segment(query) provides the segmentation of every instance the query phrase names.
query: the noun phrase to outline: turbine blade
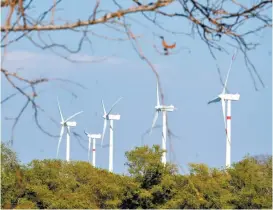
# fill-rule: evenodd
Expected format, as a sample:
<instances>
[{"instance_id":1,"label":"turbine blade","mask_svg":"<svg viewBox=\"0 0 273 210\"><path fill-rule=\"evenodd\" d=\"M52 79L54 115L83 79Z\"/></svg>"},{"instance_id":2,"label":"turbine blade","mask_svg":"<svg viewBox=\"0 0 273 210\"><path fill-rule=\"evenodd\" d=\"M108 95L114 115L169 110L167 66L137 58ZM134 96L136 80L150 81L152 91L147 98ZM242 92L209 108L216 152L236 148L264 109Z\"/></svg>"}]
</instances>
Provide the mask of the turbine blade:
<instances>
[{"instance_id":1,"label":"turbine blade","mask_svg":"<svg viewBox=\"0 0 273 210\"><path fill-rule=\"evenodd\" d=\"M107 125L107 121L108 120L104 119L104 123L102 136L101 145L102 147L103 143L104 137Z\"/></svg>"},{"instance_id":2,"label":"turbine blade","mask_svg":"<svg viewBox=\"0 0 273 210\"><path fill-rule=\"evenodd\" d=\"M157 106L160 106L159 93L158 84L158 80L157 83L157 89L156 87L157 95Z\"/></svg>"},{"instance_id":3,"label":"turbine blade","mask_svg":"<svg viewBox=\"0 0 273 210\"><path fill-rule=\"evenodd\" d=\"M228 71L226 79L222 93L224 94L226 91L227 82L229 77L230 71L232 67L232 65L234 61L237 54L237 47L232 57Z\"/></svg>"},{"instance_id":4,"label":"turbine blade","mask_svg":"<svg viewBox=\"0 0 273 210\"><path fill-rule=\"evenodd\" d=\"M68 118L67 118L65 122L67 122L76 116L82 113L84 111L79 111L81 112L78 112L74 114Z\"/></svg>"},{"instance_id":5,"label":"turbine blade","mask_svg":"<svg viewBox=\"0 0 273 210\"><path fill-rule=\"evenodd\" d=\"M90 149L91 143L91 139L92 138L88 137L88 161L90 161Z\"/></svg>"},{"instance_id":6,"label":"turbine blade","mask_svg":"<svg viewBox=\"0 0 273 210\"><path fill-rule=\"evenodd\" d=\"M105 116L106 112L103 100L101 100L102 105L104 113Z\"/></svg>"},{"instance_id":7,"label":"turbine blade","mask_svg":"<svg viewBox=\"0 0 273 210\"><path fill-rule=\"evenodd\" d=\"M213 103L219 102L221 99L222 98L218 97L208 102L208 104Z\"/></svg>"},{"instance_id":8,"label":"turbine blade","mask_svg":"<svg viewBox=\"0 0 273 210\"><path fill-rule=\"evenodd\" d=\"M120 97L112 106L108 113L106 114L109 115L110 113L117 104L123 97Z\"/></svg>"},{"instance_id":9,"label":"turbine blade","mask_svg":"<svg viewBox=\"0 0 273 210\"><path fill-rule=\"evenodd\" d=\"M59 151L60 145L64 131L64 126L61 127L60 137L58 143L57 149L57 153L56 157L58 158Z\"/></svg>"},{"instance_id":10,"label":"turbine blade","mask_svg":"<svg viewBox=\"0 0 273 210\"><path fill-rule=\"evenodd\" d=\"M224 119L225 131L226 136L228 139L229 144L230 142L230 140L228 135L227 134L227 127L226 123L227 125L226 120L226 112L225 105L226 105L224 100L222 100L222 107Z\"/></svg>"},{"instance_id":11,"label":"turbine blade","mask_svg":"<svg viewBox=\"0 0 273 210\"><path fill-rule=\"evenodd\" d=\"M222 99L221 101L222 105L222 110L224 119L225 131L226 129L226 111L225 107L226 103L225 105L225 100Z\"/></svg>"},{"instance_id":12,"label":"turbine blade","mask_svg":"<svg viewBox=\"0 0 273 210\"><path fill-rule=\"evenodd\" d=\"M149 135L151 135L152 131L152 130L154 127L158 117L158 111L156 111L155 114L152 125Z\"/></svg>"},{"instance_id":13,"label":"turbine blade","mask_svg":"<svg viewBox=\"0 0 273 210\"><path fill-rule=\"evenodd\" d=\"M70 137L70 127L68 126L66 126L67 132Z\"/></svg>"},{"instance_id":14,"label":"turbine blade","mask_svg":"<svg viewBox=\"0 0 273 210\"><path fill-rule=\"evenodd\" d=\"M62 122L64 121L64 120L60 106L58 96L57 99L58 107L61 118Z\"/></svg>"}]
</instances>

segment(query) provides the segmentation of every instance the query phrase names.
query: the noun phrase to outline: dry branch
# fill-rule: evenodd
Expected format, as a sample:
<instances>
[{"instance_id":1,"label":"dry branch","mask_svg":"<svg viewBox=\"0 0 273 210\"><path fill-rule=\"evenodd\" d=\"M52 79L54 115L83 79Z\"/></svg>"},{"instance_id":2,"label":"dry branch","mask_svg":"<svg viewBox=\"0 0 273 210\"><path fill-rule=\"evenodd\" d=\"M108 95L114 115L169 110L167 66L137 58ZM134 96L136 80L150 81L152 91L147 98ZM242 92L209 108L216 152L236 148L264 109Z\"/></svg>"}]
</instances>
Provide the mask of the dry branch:
<instances>
[{"instance_id":1,"label":"dry branch","mask_svg":"<svg viewBox=\"0 0 273 210\"><path fill-rule=\"evenodd\" d=\"M97 19L88 20L84 21L79 20L76 22L68 24L60 25L47 25L43 26L39 25L29 26L22 26L12 27L8 25L6 26L2 26L1 29L2 32L9 31L38 31L60 30L63 30L76 28L84 26L99 24L104 23L114 18L118 17L118 18L124 15L132 13L153 11L161 7L167 6L173 2L173 0L167 0L163 1L159 1L156 3L152 5L148 6L142 6L130 8L111 13L105 14L104 16Z\"/></svg>"}]
</instances>

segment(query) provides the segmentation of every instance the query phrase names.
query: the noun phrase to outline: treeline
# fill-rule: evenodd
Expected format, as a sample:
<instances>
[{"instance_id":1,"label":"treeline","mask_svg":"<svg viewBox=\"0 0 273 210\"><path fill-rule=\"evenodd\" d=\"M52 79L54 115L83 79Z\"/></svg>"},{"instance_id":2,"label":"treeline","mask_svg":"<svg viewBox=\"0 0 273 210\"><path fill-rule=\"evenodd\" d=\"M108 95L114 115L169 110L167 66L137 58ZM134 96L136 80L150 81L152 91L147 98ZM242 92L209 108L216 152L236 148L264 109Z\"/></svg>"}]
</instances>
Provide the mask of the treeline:
<instances>
[{"instance_id":1,"label":"treeline","mask_svg":"<svg viewBox=\"0 0 273 210\"><path fill-rule=\"evenodd\" d=\"M149 147L139 147L132 151L126 152L128 171L130 176L120 175L92 167L88 162L74 161L68 163L58 160L45 160L41 161L35 160L26 165L19 164L16 154L5 145L1 144L2 151L1 156L1 207L7 209L13 208L26 209L38 208L47 209L70 209L127 208L144 208L167 208L177 209L216 208L243 209L256 208L272 208L272 156L245 157L242 161L235 163L229 170L210 168L204 164L189 164L190 173L186 175L179 174L175 165L170 164L162 165L160 159L162 152L158 146Z\"/></svg>"}]
</instances>

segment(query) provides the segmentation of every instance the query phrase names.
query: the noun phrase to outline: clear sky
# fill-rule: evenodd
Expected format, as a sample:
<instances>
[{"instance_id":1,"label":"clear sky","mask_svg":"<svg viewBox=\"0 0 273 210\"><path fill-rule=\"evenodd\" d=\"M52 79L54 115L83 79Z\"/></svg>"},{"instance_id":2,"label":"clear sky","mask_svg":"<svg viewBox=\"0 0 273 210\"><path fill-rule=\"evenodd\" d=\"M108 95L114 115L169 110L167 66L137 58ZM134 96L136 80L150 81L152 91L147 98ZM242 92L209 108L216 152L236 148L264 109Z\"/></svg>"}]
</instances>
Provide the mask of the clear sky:
<instances>
[{"instance_id":1,"label":"clear sky","mask_svg":"<svg viewBox=\"0 0 273 210\"><path fill-rule=\"evenodd\" d=\"M25 39L12 45L8 48L3 67L14 71L19 68L22 75L32 78L42 76L64 78L83 84L87 90L71 84L53 81L38 88L41 92L37 99L38 103L45 109L47 114L60 121L56 99L58 95L65 118L82 109L84 113L75 118L78 124L73 130L81 135L85 140L81 141L85 148L81 146L75 137L71 136L71 159L87 161L87 140L83 131L94 133L102 132L103 124L101 98L104 102L107 110L118 97L123 96L123 100L116 106L113 112L121 115L120 121L114 121L114 172L119 173L125 172L125 152L136 146L140 146L142 141L148 145L161 144L161 128L155 129L151 136L143 135L152 124L156 102L156 78L148 65L139 58L128 41L120 42L101 39L89 34L88 36L92 42L93 52L86 41L82 51L72 58L88 61L102 57L116 55L100 63L71 63L53 54L49 51L43 51L37 48ZM167 139L167 149L171 141L176 163L184 169L180 172L187 171L187 164L191 162L200 163L205 163L212 167L222 167L225 163L225 137L223 117L220 103L207 105L208 101L218 95L222 90L215 62L212 58L206 46L198 37L178 36L168 34L159 30L146 22L137 15L132 16L148 26L134 24L133 31L138 35L142 36L140 42L146 55L155 66L160 76L165 96L166 104L172 104L178 108L174 113L168 113L169 127L178 138ZM258 37L254 37L255 41L260 41L261 45L254 51L250 53L250 57L265 84L265 88L256 91L248 71L244 63L243 55L239 52L233 65L228 83L228 89L233 93L241 93L240 101L232 103L232 143L231 156L232 162L238 161L246 155L272 154L271 133L272 99L272 72L271 60L272 32L268 28ZM56 158L58 138L49 137L42 133L35 125L32 108L28 107L17 127L15 132L14 149L23 163L27 163L34 159ZM15 117L26 99L19 95L2 105L2 141L6 141L10 138L12 121L5 120L5 117ZM190 53L185 50L170 56L159 55L153 48L153 44L160 45L160 40L151 34L154 31L161 34L171 42L176 42L178 47L190 47ZM86 18L89 7L85 6L75 10L78 6L76 2L60 4L66 11L59 11L59 16L66 17L71 20L76 17ZM51 35L56 42L67 44L76 48L80 36L74 32L55 32ZM164 26L186 32L190 30L188 23L174 19L170 20L162 19ZM97 147L97 165L102 168L108 169L108 148ZM41 113L39 119L42 125L53 134L59 135L60 126L51 122L45 115ZM224 77L227 72L231 56L223 53L217 53L218 63ZM112 37L118 37L116 33L106 27L93 26L94 32ZM2 99L15 91L2 76ZM65 159L65 150L66 142L64 137L61 146L59 158ZM104 142L109 143L109 129L107 129ZM162 119L160 114L157 125L162 125ZM39 3L40 8L45 7L45 1ZM108 3L109 10L114 10L114 6ZM67 90L73 91L77 96L76 98ZM228 48L231 53L234 49ZM36 12L40 11L37 6Z\"/></svg>"}]
</instances>

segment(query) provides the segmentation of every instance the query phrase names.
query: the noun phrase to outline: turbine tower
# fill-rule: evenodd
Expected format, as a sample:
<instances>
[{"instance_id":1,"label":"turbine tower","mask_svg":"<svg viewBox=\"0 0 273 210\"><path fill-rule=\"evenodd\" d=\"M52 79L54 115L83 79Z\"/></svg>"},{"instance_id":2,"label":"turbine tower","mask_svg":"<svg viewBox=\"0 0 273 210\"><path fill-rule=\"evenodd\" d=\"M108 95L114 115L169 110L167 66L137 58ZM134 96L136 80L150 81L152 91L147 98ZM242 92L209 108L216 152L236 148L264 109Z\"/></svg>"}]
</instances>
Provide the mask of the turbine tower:
<instances>
[{"instance_id":1,"label":"turbine tower","mask_svg":"<svg viewBox=\"0 0 273 210\"><path fill-rule=\"evenodd\" d=\"M63 134L64 134L64 130L66 129L67 136L66 149L66 161L69 162L70 160L70 127L75 127L77 125L76 121L69 121L73 118L83 112L83 111L78 112L72 115L65 120L64 120L63 116L59 102L58 97L57 99L58 107L61 119L61 123L60 121L61 126L60 137L58 142L57 151L57 157L58 159L59 150Z\"/></svg>"},{"instance_id":2,"label":"turbine tower","mask_svg":"<svg viewBox=\"0 0 273 210\"><path fill-rule=\"evenodd\" d=\"M90 134L85 131L84 131L88 138L89 143L88 146L88 160L90 163L90 155L91 141L92 143L92 164L95 168L96 164L96 139L101 139L101 134Z\"/></svg>"},{"instance_id":3,"label":"turbine tower","mask_svg":"<svg viewBox=\"0 0 273 210\"><path fill-rule=\"evenodd\" d=\"M232 68L233 60L234 62L237 52L237 50L236 50L232 57L232 58L228 71L226 79L222 93L218 95L218 97L208 102L208 104L212 103L216 103L221 101L224 120L225 129L226 133L226 166L227 168L230 167L231 163L231 101L239 101L240 97L239 93L233 94L226 93L226 91L227 83L231 68ZM227 106L227 112L226 109L226 104Z\"/></svg>"},{"instance_id":4,"label":"turbine tower","mask_svg":"<svg viewBox=\"0 0 273 210\"><path fill-rule=\"evenodd\" d=\"M107 121L110 121L110 132L109 149L109 171L112 172L113 172L113 120L120 120L120 115L118 114L110 114L114 107L122 98L121 96L112 106L108 113L106 112L104 104L102 99L102 105L104 113L103 118L104 118L104 122L102 138L101 145L103 145L103 142L106 129L107 125Z\"/></svg>"},{"instance_id":5,"label":"turbine tower","mask_svg":"<svg viewBox=\"0 0 273 210\"><path fill-rule=\"evenodd\" d=\"M150 136L151 134L153 129L158 118L159 111L160 112L162 112L163 125L162 136L162 148L165 152L163 152L162 157L162 162L165 166L166 162L166 147L167 131L167 112L172 112L177 109L172 105L166 106L168 105L161 105L160 102L159 98L158 81L157 84L157 88L156 86L157 96L157 104L155 107L155 114L152 125L150 132Z\"/></svg>"}]
</instances>

